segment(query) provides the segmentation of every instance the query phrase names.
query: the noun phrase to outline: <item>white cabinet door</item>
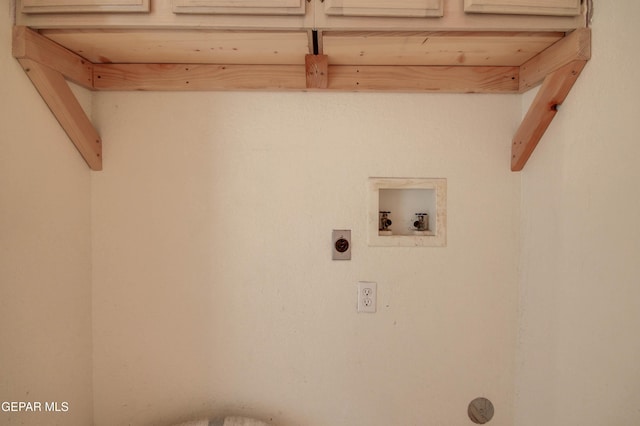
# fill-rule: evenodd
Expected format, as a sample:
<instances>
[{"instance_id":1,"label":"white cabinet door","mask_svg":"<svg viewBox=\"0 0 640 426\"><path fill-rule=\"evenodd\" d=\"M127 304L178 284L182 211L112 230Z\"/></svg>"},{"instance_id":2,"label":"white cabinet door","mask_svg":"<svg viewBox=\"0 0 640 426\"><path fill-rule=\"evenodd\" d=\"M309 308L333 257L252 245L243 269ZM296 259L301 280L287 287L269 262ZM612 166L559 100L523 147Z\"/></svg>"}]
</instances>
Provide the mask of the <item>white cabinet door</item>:
<instances>
[{"instance_id":1,"label":"white cabinet door","mask_svg":"<svg viewBox=\"0 0 640 426\"><path fill-rule=\"evenodd\" d=\"M173 9L174 13L192 13L211 14L240 14L263 15L301 15L305 14L305 0L173 0Z\"/></svg>"},{"instance_id":2,"label":"white cabinet door","mask_svg":"<svg viewBox=\"0 0 640 426\"><path fill-rule=\"evenodd\" d=\"M547 15L566 16L576 16L580 14L580 0L465 0L465 12L505 14Z\"/></svg>"},{"instance_id":3,"label":"white cabinet door","mask_svg":"<svg viewBox=\"0 0 640 426\"><path fill-rule=\"evenodd\" d=\"M24 13L63 13L108 12L150 12L150 6L149 0L22 0L22 6L21 11Z\"/></svg>"},{"instance_id":4,"label":"white cabinet door","mask_svg":"<svg viewBox=\"0 0 640 426\"><path fill-rule=\"evenodd\" d=\"M324 11L327 15L342 16L361 16L384 17L439 17L443 16L443 0L395 0L391 1L387 0L324 0Z\"/></svg>"}]
</instances>

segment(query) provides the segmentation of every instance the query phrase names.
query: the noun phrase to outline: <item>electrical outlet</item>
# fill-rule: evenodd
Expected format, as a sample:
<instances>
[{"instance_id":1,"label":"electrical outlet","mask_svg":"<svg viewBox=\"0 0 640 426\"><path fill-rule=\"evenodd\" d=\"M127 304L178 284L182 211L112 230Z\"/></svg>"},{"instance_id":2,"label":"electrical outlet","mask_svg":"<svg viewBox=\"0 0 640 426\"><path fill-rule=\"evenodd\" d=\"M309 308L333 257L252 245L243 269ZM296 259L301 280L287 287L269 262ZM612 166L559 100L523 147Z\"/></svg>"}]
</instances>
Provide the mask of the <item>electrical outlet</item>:
<instances>
[{"instance_id":1,"label":"electrical outlet","mask_svg":"<svg viewBox=\"0 0 640 426\"><path fill-rule=\"evenodd\" d=\"M332 235L332 260L351 260L351 230L333 230Z\"/></svg>"},{"instance_id":2,"label":"electrical outlet","mask_svg":"<svg viewBox=\"0 0 640 426\"><path fill-rule=\"evenodd\" d=\"M360 281L357 286L358 290L357 301L357 312L370 313L376 313L377 297L377 282L372 282Z\"/></svg>"}]
</instances>

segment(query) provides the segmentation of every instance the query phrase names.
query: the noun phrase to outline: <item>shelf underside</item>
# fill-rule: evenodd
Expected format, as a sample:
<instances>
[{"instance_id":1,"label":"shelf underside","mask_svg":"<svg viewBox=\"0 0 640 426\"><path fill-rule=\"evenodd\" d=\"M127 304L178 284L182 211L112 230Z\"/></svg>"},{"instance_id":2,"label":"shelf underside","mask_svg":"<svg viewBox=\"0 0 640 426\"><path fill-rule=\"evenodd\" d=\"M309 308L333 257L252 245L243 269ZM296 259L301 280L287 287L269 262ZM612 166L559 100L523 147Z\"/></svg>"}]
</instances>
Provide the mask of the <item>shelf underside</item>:
<instances>
[{"instance_id":1,"label":"shelf underside","mask_svg":"<svg viewBox=\"0 0 640 426\"><path fill-rule=\"evenodd\" d=\"M312 40L308 31L234 31L161 29L157 30L137 30L54 29L40 31L41 34L94 63L179 63L269 65L305 65L305 55L314 53ZM320 53L328 56L330 65L441 66L519 66L565 37L563 32L338 32L324 31L319 36Z\"/></svg>"}]
</instances>

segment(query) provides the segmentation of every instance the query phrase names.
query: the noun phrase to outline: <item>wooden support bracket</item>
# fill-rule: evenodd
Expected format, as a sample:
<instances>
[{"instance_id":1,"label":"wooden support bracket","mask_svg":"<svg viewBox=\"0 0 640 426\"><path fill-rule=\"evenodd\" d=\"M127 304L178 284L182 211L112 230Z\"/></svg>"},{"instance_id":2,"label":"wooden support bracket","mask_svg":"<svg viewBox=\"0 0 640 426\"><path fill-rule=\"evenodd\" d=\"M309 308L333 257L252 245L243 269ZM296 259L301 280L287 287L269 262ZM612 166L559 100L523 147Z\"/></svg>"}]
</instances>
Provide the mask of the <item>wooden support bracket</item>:
<instances>
[{"instance_id":1,"label":"wooden support bracket","mask_svg":"<svg viewBox=\"0 0 640 426\"><path fill-rule=\"evenodd\" d=\"M585 65L587 61L574 61L547 76L513 139L511 169L513 171L521 171L556 114L559 106L563 103Z\"/></svg>"},{"instance_id":2,"label":"wooden support bracket","mask_svg":"<svg viewBox=\"0 0 640 426\"><path fill-rule=\"evenodd\" d=\"M548 74L574 61L588 61L591 56L591 30L587 28L582 28L574 31L561 40L520 66L520 91L524 92L540 84Z\"/></svg>"},{"instance_id":3,"label":"wooden support bracket","mask_svg":"<svg viewBox=\"0 0 640 426\"><path fill-rule=\"evenodd\" d=\"M93 64L83 58L41 35L27 27L17 26L13 30L13 56L17 59L30 59L56 71L65 76L65 78L79 85L88 89L93 90Z\"/></svg>"},{"instance_id":4,"label":"wooden support bracket","mask_svg":"<svg viewBox=\"0 0 640 426\"><path fill-rule=\"evenodd\" d=\"M56 118L91 169L97 171L102 169L101 139L83 110L64 78L60 73L30 59L20 59L19 62L46 103Z\"/></svg>"},{"instance_id":5,"label":"wooden support bracket","mask_svg":"<svg viewBox=\"0 0 640 426\"><path fill-rule=\"evenodd\" d=\"M565 38L522 65L520 69L520 92L527 90L543 81L542 85L512 141L512 153L511 170L517 172L522 170L542 137L555 116L559 105L563 103L591 55L591 29L579 29L570 34Z\"/></svg>"},{"instance_id":6,"label":"wooden support bracket","mask_svg":"<svg viewBox=\"0 0 640 426\"><path fill-rule=\"evenodd\" d=\"M82 156L92 170L102 170L102 145L100 137L68 85L65 77L81 85L86 88L93 89L93 65L78 56L25 27L15 27L13 35L13 54L18 60L39 93Z\"/></svg>"}]
</instances>

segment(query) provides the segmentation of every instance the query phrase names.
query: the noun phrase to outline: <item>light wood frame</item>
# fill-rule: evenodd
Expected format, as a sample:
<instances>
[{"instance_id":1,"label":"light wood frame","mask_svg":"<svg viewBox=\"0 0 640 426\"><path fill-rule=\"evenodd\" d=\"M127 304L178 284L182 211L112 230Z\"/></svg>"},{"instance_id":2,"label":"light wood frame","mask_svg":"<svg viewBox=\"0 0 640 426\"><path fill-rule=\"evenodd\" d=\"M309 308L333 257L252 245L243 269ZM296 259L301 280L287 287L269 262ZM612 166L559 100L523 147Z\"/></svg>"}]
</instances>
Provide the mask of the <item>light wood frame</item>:
<instances>
[{"instance_id":1,"label":"light wood frame","mask_svg":"<svg viewBox=\"0 0 640 426\"><path fill-rule=\"evenodd\" d=\"M306 91L345 91L483 93L522 93L543 82L542 87L513 140L511 169L515 171L521 170L557 111L557 106L563 102L591 55L591 31L587 28L577 29L521 66L362 66L332 65L326 55L310 55L305 58L305 65L143 64L94 64L26 27L16 26L13 32L13 56L18 59L37 89L93 171L102 169L101 139L64 80L69 80L91 90L283 90Z\"/></svg>"}]
</instances>

